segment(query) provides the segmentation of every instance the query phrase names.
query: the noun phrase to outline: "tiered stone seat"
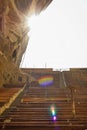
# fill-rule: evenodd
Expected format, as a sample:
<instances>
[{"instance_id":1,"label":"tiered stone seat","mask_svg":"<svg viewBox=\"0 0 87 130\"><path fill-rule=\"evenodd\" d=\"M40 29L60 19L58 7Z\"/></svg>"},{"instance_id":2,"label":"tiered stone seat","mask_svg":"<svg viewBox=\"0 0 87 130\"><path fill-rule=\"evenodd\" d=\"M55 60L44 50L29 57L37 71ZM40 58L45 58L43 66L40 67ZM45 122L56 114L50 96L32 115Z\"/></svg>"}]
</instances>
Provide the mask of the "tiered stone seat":
<instances>
[{"instance_id":1,"label":"tiered stone seat","mask_svg":"<svg viewBox=\"0 0 87 130\"><path fill-rule=\"evenodd\" d=\"M47 129L45 128L52 130L56 129L61 130L85 130L87 127L87 88L79 86L79 84L75 84L75 82L74 83L71 81L75 81L76 80L75 79L71 73L70 71L68 77L68 73L64 72L65 79L68 85L66 88L63 88L59 87L59 75L54 76L56 80L58 78L58 82L56 81L57 84L55 86L55 81L54 79L54 84L50 86L47 86L43 87L39 85L37 87L35 86L30 85L28 90L27 88L24 92L24 94L21 99L19 103L20 104L15 104L15 105L8 109L6 115L2 115L0 118L0 124L1 128L14 128L14 129L18 128L18 127L22 129L24 126L27 130L32 127L33 130L39 129L42 130ZM54 121L52 117L51 111L51 107L52 105L54 106L56 113L56 120ZM73 84L72 86L69 85Z\"/></svg>"},{"instance_id":2,"label":"tiered stone seat","mask_svg":"<svg viewBox=\"0 0 87 130\"><path fill-rule=\"evenodd\" d=\"M7 108L11 107L10 106L16 98L20 93L22 90L23 92L23 88L0 88L0 116Z\"/></svg>"},{"instance_id":3,"label":"tiered stone seat","mask_svg":"<svg viewBox=\"0 0 87 130\"><path fill-rule=\"evenodd\" d=\"M68 123L67 119L72 119L73 115L72 114L72 106L71 97L69 96L67 96L67 92L70 96L70 92L69 90L57 88L57 89L55 92L53 88L47 88L47 94L49 91L49 94L53 97L45 97L45 91L42 87L42 90L41 87L38 87L39 92L42 93L42 97L39 98L38 95L39 95L38 91L36 91L36 95L36 98L30 97L29 98L29 94L32 90L32 88L30 88L30 91L26 93L22 99L20 104L15 107L8 110L7 119L10 119L10 123L3 123L8 126L14 125L16 126L20 125L21 126L25 125L23 126L54 126L54 123L57 127L57 125L61 126L65 125L69 125L69 121ZM50 109L52 104L54 104L56 111L57 115L57 120L55 123L52 119L52 117ZM56 91L56 96L52 93L55 93ZM43 95L44 93L44 97L43 99ZM35 88L33 88L34 90L35 90ZM62 92L61 93L61 94L58 93ZM60 94L61 96L61 97L59 96ZM33 95L33 92L32 93Z\"/></svg>"},{"instance_id":4,"label":"tiered stone seat","mask_svg":"<svg viewBox=\"0 0 87 130\"><path fill-rule=\"evenodd\" d=\"M87 73L83 71L66 71L62 73L64 73L64 74L67 86L72 87L77 87L75 86L80 87L87 87Z\"/></svg>"}]
</instances>

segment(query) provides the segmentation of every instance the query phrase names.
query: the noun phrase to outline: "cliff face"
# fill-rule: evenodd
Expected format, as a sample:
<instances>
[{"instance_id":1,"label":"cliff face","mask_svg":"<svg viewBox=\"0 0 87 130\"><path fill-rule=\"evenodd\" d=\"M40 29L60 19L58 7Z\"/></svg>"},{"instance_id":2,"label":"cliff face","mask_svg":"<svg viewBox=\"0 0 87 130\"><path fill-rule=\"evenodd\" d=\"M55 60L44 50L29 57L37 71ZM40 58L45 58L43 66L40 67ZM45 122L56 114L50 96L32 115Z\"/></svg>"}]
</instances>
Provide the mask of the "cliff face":
<instances>
[{"instance_id":1,"label":"cliff face","mask_svg":"<svg viewBox=\"0 0 87 130\"><path fill-rule=\"evenodd\" d=\"M3 84L12 83L20 83L25 82L26 78L26 76L19 70L19 66L22 58L22 56L26 49L29 39L29 38L27 35L27 34L29 31L29 27L26 23L28 18L33 14L38 14L43 10L50 4L52 0L0 0L0 88Z\"/></svg>"}]
</instances>

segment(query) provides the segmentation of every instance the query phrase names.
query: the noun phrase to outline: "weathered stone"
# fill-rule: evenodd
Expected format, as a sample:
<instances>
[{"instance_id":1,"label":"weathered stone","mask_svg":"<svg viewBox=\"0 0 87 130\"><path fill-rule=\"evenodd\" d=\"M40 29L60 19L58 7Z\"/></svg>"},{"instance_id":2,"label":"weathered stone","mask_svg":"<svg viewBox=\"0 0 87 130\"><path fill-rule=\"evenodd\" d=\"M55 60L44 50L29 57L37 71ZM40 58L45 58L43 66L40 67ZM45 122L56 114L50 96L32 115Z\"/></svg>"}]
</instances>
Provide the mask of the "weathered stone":
<instances>
[{"instance_id":1,"label":"weathered stone","mask_svg":"<svg viewBox=\"0 0 87 130\"><path fill-rule=\"evenodd\" d=\"M26 20L33 14L38 14L48 6L52 0L0 0L0 87L4 84L10 84L8 83L14 84L19 83L25 83L26 79L26 74L24 74L20 71L19 66L23 55L26 49L28 42L29 38L27 34L28 34L29 30L29 26L26 24Z\"/></svg>"}]
</instances>

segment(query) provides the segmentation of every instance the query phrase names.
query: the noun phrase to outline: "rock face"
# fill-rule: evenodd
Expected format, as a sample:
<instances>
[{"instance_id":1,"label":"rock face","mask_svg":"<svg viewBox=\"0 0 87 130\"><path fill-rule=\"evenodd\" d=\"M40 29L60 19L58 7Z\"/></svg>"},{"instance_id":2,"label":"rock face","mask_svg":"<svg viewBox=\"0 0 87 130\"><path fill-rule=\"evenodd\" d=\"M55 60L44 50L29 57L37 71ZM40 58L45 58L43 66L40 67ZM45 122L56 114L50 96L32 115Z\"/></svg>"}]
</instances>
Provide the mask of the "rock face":
<instances>
[{"instance_id":1,"label":"rock face","mask_svg":"<svg viewBox=\"0 0 87 130\"><path fill-rule=\"evenodd\" d=\"M53 0L0 0L0 88L3 84L14 83L24 83L26 80L26 75L25 75L19 70L19 66L24 52L25 52L29 39L28 35L27 34L29 31L29 27L26 23L28 18L33 14L38 14L48 6L52 1Z\"/></svg>"}]
</instances>

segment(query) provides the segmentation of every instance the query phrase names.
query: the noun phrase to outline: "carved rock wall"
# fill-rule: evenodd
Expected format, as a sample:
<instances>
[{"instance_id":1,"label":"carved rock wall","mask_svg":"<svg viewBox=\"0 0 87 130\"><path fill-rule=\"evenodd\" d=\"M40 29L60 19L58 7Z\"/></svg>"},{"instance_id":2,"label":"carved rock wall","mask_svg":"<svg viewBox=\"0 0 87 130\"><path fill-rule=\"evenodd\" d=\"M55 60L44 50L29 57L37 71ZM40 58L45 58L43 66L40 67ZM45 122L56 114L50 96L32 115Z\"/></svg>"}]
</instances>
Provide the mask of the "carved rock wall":
<instances>
[{"instance_id":1,"label":"carved rock wall","mask_svg":"<svg viewBox=\"0 0 87 130\"><path fill-rule=\"evenodd\" d=\"M19 70L19 66L22 58L22 56L26 49L29 39L28 35L27 34L29 31L29 26L25 23L27 23L27 19L33 14L38 14L43 10L50 4L52 0L0 0L0 87L4 85L3 84L11 83L15 84L16 82L17 84L24 83L26 80L26 75L25 75Z\"/></svg>"}]
</instances>

